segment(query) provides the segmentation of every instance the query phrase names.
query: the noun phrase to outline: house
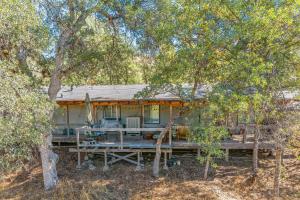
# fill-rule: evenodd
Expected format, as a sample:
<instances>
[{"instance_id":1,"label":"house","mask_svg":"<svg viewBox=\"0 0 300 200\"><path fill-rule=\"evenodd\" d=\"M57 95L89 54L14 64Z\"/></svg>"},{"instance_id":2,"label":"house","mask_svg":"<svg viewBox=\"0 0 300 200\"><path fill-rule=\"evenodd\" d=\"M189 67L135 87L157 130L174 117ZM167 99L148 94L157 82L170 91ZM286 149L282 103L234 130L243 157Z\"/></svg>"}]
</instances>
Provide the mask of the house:
<instances>
[{"instance_id":1,"label":"house","mask_svg":"<svg viewBox=\"0 0 300 200\"><path fill-rule=\"evenodd\" d=\"M169 92L158 94L153 97L146 99L140 99L134 96L147 87L147 85L103 85L99 86L90 86L68 87L63 87L59 92L57 96L56 101L59 106L54 115L55 124L56 128L55 133L60 134L66 133L65 129L75 129L87 125L87 117L85 103L86 94L88 93L92 107L93 124L100 124L102 119L118 119L122 127L126 127L128 120L135 118L138 119L136 128L162 128L166 126L171 119L178 118L180 114L180 111L185 104L179 97ZM205 88L199 88L197 92L197 98L200 99L204 97L205 93Z\"/></svg>"},{"instance_id":2,"label":"house","mask_svg":"<svg viewBox=\"0 0 300 200\"><path fill-rule=\"evenodd\" d=\"M183 100L180 90L172 90L155 93L149 98L139 98L138 93L147 89L147 85L103 85L99 86L62 87L57 96L56 100L58 107L54 114L54 120L55 126L53 142L57 144L66 143L75 143L77 148L70 148L70 151L78 153L78 166L81 166L81 153L103 153L105 160L105 170L110 165L120 160L124 160L137 165L137 169L141 167L140 158L142 152L156 152L157 139L162 132L168 131L161 146L161 150L164 154L166 168L167 154L171 155L176 149L180 149L197 150L199 155L201 146L188 140L188 126L190 119L184 110L188 102ZM242 140L232 137L222 142L221 146L225 151L228 159L229 149L253 149L253 140L248 140L245 133ZM210 88L203 86L196 89L195 98L199 103L205 103L205 94ZM261 142L258 148L270 150L274 148L274 143L270 142ZM232 123L235 127L239 125L239 115L232 116ZM133 156L137 156L137 161L130 159ZM108 162L108 156L115 158ZM171 120L173 125L170 128L168 125ZM183 89L189 90L188 86ZM125 154L127 155L119 155L119 153Z\"/></svg>"}]
</instances>

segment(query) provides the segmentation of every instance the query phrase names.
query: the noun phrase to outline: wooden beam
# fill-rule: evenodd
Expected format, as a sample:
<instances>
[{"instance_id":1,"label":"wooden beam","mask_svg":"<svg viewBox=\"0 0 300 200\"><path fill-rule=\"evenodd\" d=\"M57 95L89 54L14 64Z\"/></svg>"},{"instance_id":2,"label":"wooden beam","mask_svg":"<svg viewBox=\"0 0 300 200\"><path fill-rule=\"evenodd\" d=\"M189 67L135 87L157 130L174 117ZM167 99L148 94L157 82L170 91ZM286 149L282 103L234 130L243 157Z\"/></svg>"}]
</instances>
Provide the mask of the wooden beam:
<instances>
[{"instance_id":1,"label":"wooden beam","mask_svg":"<svg viewBox=\"0 0 300 200\"><path fill-rule=\"evenodd\" d=\"M98 107L92 104L94 109L94 123L98 122Z\"/></svg>"},{"instance_id":2,"label":"wooden beam","mask_svg":"<svg viewBox=\"0 0 300 200\"><path fill-rule=\"evenodd\" d=\"M136 105L141 104L137 101L103 101L99 102L92 102L92 104L94 104L96 106L104 106L119 105Z\"/></svg>"},{"instance_id":3,"label":"wooden beam","mask_svg":"<svg viewBox=\"0 0 300 200\"><path fill-rule=\"evenodd\" d=\"M137 154L137 152L132 152L128 154L123 156L115 154L116 153L109 153L109 155L110 155L116 158L116 159L109 161L108 164L110 164L110 165L114 163L119 161L124 160L130 163L138 165L138 162L134 161L128 158L130 157Z\"/></svg>"},{"instance_id":4,"label":"wooden beam","mask_svg":"<svg viewBox=\"0 0 300 200\"><path fill-rule=\"evenodd\" d=\"M141 152L139 152L141 151L137 152L137 163L136 170L139 171L142 169L141 166L140 160L140 156Z\"/></svg>"},{"instance_id":5,"label":"wooden beam","mask_svg":"<svg viewBox=\"0 0 300 200\"><path fill-rule=\"evenodd\" d=\"M120 139L121 145L121 149L123 149L123 133L124 132L120 131Z\"/></svg>"},{"instance_id":6,"label":"wooden beam","mask_svg":"<svg viewBox=\"0 0 300 200\"><path fill-rule=\"evenodd\" d=\"M169 121L172 121L173 109L172 105L170 105L169 108Z\"/></svg>"},{"instance_id":7,"label":"wooden beam","mask_svg":"<svg viewBox=\"0 0 300 200\"><path fill-rule=\"evenodd\" d=\"M77 167L79 170L81 167L80 157L79 144L79 130L76 130L77 145L78 160Z\"/></svg>"},{"instance_id":8,"label":"wooden beam","mask_svg":"<svg viewBox=\"0 0 300 200\"><path fill-rule=\"evenodd\" d=\"M103 171L107 171L109 169L108 165L107 156L107 152L105 149L104 154L104 164Z\"/></svg>"},{"instance_id":9,"label":"wooden beam","mask_svg":"<svg viewBox=\"0 0 300 200\"><path fill-rule=\"evenodd\" d=\"M164 152L164 165L163 169L166 170L168 170L167 161L167 152Z\"/></svg>"},{"instance_id":10,"label":"wooden beam","mask_svg":"<svg viewBox=\"0 0 300 200\"><path fill-rule=\"evenodd\" d=\"M116 110L115 108L116 112L116 121L118 121L118 116L119 118L118 113L118 105L116 105Z\"/></svg>"},{"instance_id":11,"label":"wooden beam","mask_svg":"<svg viewBox=\"0 0 300 200\"><path fill-rule=\"evenodd\" d=\"M155 153L157 151L154 149L122 149L93 149L81 148L78 150L75 148L69 148L69 152L80 152L97 153L101 153L105 152L109 153L111 152L122 153L139 152L151 153ZM162 152L166 152L169 153L173 151L170 149L161 149Z\"/></svg>"},{"instance_id":12,"label":"wooden beam","mask_svg":"<svg viewBox=\"0 0 300 200\"><path fill-rule=\"evenodd\" d=\"M119 132L121 131L132 132L149 131L149 132L154 131L152 132L157 131L163 131L166 129L164 128L92 128L86 127L82 127L80 128L76 128L76 130L83 131L102 131Z\"/></svg>"},{"instance_id":13,"label":"wooden beam","mask_svg":"<svg viewBox=\"0 0 300 200\"><path fill-rule=\"evenodd\" d=\"M230 142L230 141L228 142L222 142L221 145L221 149L253 149L253 142L241 143L243 142L234 142L236 141ZM201 148L201 145L198 144L193 142L178 142L174 141L172 144L172 148L175 149L194 149ZM273 149L275 148L275 144L271 142L260 142L259 145L259 149Z\"/></svg>"},{"instance_id":14,"label":"wooden beam","mask_svg":"<svg viewBox=\"0 0 300 200\"><path fill-rule=\"evenodd\" d=\"M173 144L172 143L172 125L169 130L169 145ZM173 108L172 110L172 105L169 106L170 110L169 117L169 122L171 123L173 121L172 112Z\"/></svg>"},{"instance_id":15,"label":"wooden beam","mask_svg":"<svg viewBox=\"0 0 300 200\"><path fill-rule=\"evenodd\" d=\"M227 147L225 150L225 161L228 162L229 160L229 149Z\"/></svg>"},{"instance_id":16,"label":"wooden beam","mask_svg":"<svg viewBox=\"0 0 300 200\"><path fill-rule=\"evenodd\" d=\"M70 126L69 113L69 105L66 105L66 113L67 117L66 115L67 119L67 134L69 137L70 133Z\"/></svg>"},{"instance_id":17,"label":"wooden beam","mask_svg":"<svg viewBox=\"0 0 300 200\"><path fill-rule=\"evenodd\" d=\"M142 118L142 126L140 127L144 127L144 105L142 103L141 108L141 112L142 116L141 114Z\"/></svg>"},{"instance_id":18,"label":"wooden beam","mask_svg":"<svg viewBox=\"0 0 300 200\"><path fill-rule=\"evenodd\" d=\"M173 107L177 107L186 106L190 104L189 102L184 102L180 100L130 100L118 101L114 100L108 101L110 100L106 101L92 101L91 104L95 106L100 106L119 105L142 105L140 104L149 105L172 105ZM82 101L78 101L72 100L70 101L57 101L57 104L60 105L79 105L84 106L86 102Z\"/></svg>"},{"instance_id":19,"label":"wooden beam","mask_svg":"<svg viewBox=\"0 0 300 200\"><path fill-rule=\"evenodd\" d=\"M197 157L200 157L201 156L201 152L200 148L197 148Z\"/></svg>"},{"instance_id":20,"label":"wooden beam","mask_svg":"<svg viewBox=\"0 0 300 200\"><path fill-rule=\"evenodd\" d=\"M63 105L80 105L82 106L86 103L83 101L56 101L57 104L62 106Z\"/></svg>"}]
</instances>

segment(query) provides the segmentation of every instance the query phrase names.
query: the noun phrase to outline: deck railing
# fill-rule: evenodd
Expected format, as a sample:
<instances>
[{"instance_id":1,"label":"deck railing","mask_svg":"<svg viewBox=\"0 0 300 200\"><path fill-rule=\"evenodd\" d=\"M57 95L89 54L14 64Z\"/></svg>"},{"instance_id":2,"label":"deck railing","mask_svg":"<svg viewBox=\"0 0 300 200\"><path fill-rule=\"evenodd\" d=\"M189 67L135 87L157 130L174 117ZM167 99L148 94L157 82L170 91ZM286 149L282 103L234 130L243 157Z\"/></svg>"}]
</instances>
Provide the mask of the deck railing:
<instances>
[{"instance_id":1,"label":"deck railing","mask_svg":"<svg viewBox=\"0 0 300 200\"><path fill-rule=\"evenodd\" d=\"M85 132L83 133L92 132L119 132L120 134L120 148L123 149L124 140L123 137L123 133L126 132L160 132L165 131L166 128L97 128L83 127L79 127L81 128L76 128L76 133L77 149L79 149L80 145L80 132ZM171 129L169 132L169 145L173 144L172 143L172 140Z\"/></svg>"}]
</instances>

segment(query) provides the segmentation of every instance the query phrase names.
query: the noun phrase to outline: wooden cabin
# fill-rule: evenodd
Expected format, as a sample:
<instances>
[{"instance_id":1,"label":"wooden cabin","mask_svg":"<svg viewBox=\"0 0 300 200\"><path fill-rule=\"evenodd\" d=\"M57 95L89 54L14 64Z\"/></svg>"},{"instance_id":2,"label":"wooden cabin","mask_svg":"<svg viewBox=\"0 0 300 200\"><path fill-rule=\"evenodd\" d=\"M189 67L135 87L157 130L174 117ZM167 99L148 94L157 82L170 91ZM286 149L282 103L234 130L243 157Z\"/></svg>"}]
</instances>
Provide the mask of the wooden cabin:
<instances>
[{"instance_id":1,"label":"wooden cabin","mask_svg":"<svg viewBox=\"0 0 300 200\"><path fill-rule=\"evenodd\" d=\"M97 124L100 125L102 120L117 120L122 128L164 128L172 118L177 123L183 123L185 116L180 115L180 112L186 103L181 101L180 98L170 93L160 94L148 99L139 99L135 98L136 94L144 89L148 85L105 85L103 86L90 86L68 87L63 87L58 94L56 101L59 106L54 115L55 130L54 134L68 135L73 134L75 129L87 125L87 116L85 102L86 94L90 95L89 96L92 109L93 124ZM199 99L203 97L205 92L204 89L199 89L198 95Z\"/></svg>"},{"instance_id":2,"label":"wooden cabin","mask_svg":"<svg viewBox=\"0 0 300 200\"><path fill-rule=\"evenodd\" d=\"M80 166L80 153L104 153L105 161L105 167L117 161L122 160L135 164L140 167L140 157L142 152L156 152L156 141L160 133L166 130L168 123L172 121L172 126L168 128L168 135L164 138L161 148L165 156L165 164L166 166L167 154L171 155L174 150L181 149L197 150L199 155L201 146L189 140L188 134L189 116L183 111L188 103L182 101L179 97L172 93L168 92L157 94L150 98L137 98L137 94L145 89L148 85L102 85L100 86L63 87L59 92L56 99L58 106L54 115L55 130L53 132L53 141L55 144L68 143L72 143L76 144L76 148L70 148L70 152L78 152L78 166ZM225 151L228 159L229 149L253 149L253 141L249 140L243 135L242 140L232 137L222 142L222 147ZM201 87L196 90L196 98L199 102L203 102L207 88ZM271 142L262 142L258 145L260 149L273 149L275 145ZM241 116L237 115L230 119L237 128L239 125ZM116 159L109 162L107 159L108 154ZM90 119L88 119L87 106L90 106ZM128 158L137 154L137 161ZM116 153L127 153L127 155L119 155Z\"/></svg>"}]
</instances>

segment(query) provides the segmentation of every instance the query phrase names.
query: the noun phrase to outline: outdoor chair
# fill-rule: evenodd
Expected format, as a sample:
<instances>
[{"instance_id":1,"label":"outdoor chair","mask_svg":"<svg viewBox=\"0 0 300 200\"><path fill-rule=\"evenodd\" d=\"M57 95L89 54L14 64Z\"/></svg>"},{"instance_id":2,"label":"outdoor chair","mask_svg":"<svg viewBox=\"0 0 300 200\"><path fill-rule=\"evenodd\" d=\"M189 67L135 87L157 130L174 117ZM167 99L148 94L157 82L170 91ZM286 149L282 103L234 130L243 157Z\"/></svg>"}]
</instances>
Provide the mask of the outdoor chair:
<instances>
[{"instance_id":1,"label":"outdoor chair","mask_svg":"<svg viewBox=\"0 0 300 200\"><path fill-rule=\"evenodd\" d=\"M75 135L75 130L73 128L69 128L69 135ZM68 128L64 128L63 131L63 135L68 135Z\"/></svg>"}]
</instances>

